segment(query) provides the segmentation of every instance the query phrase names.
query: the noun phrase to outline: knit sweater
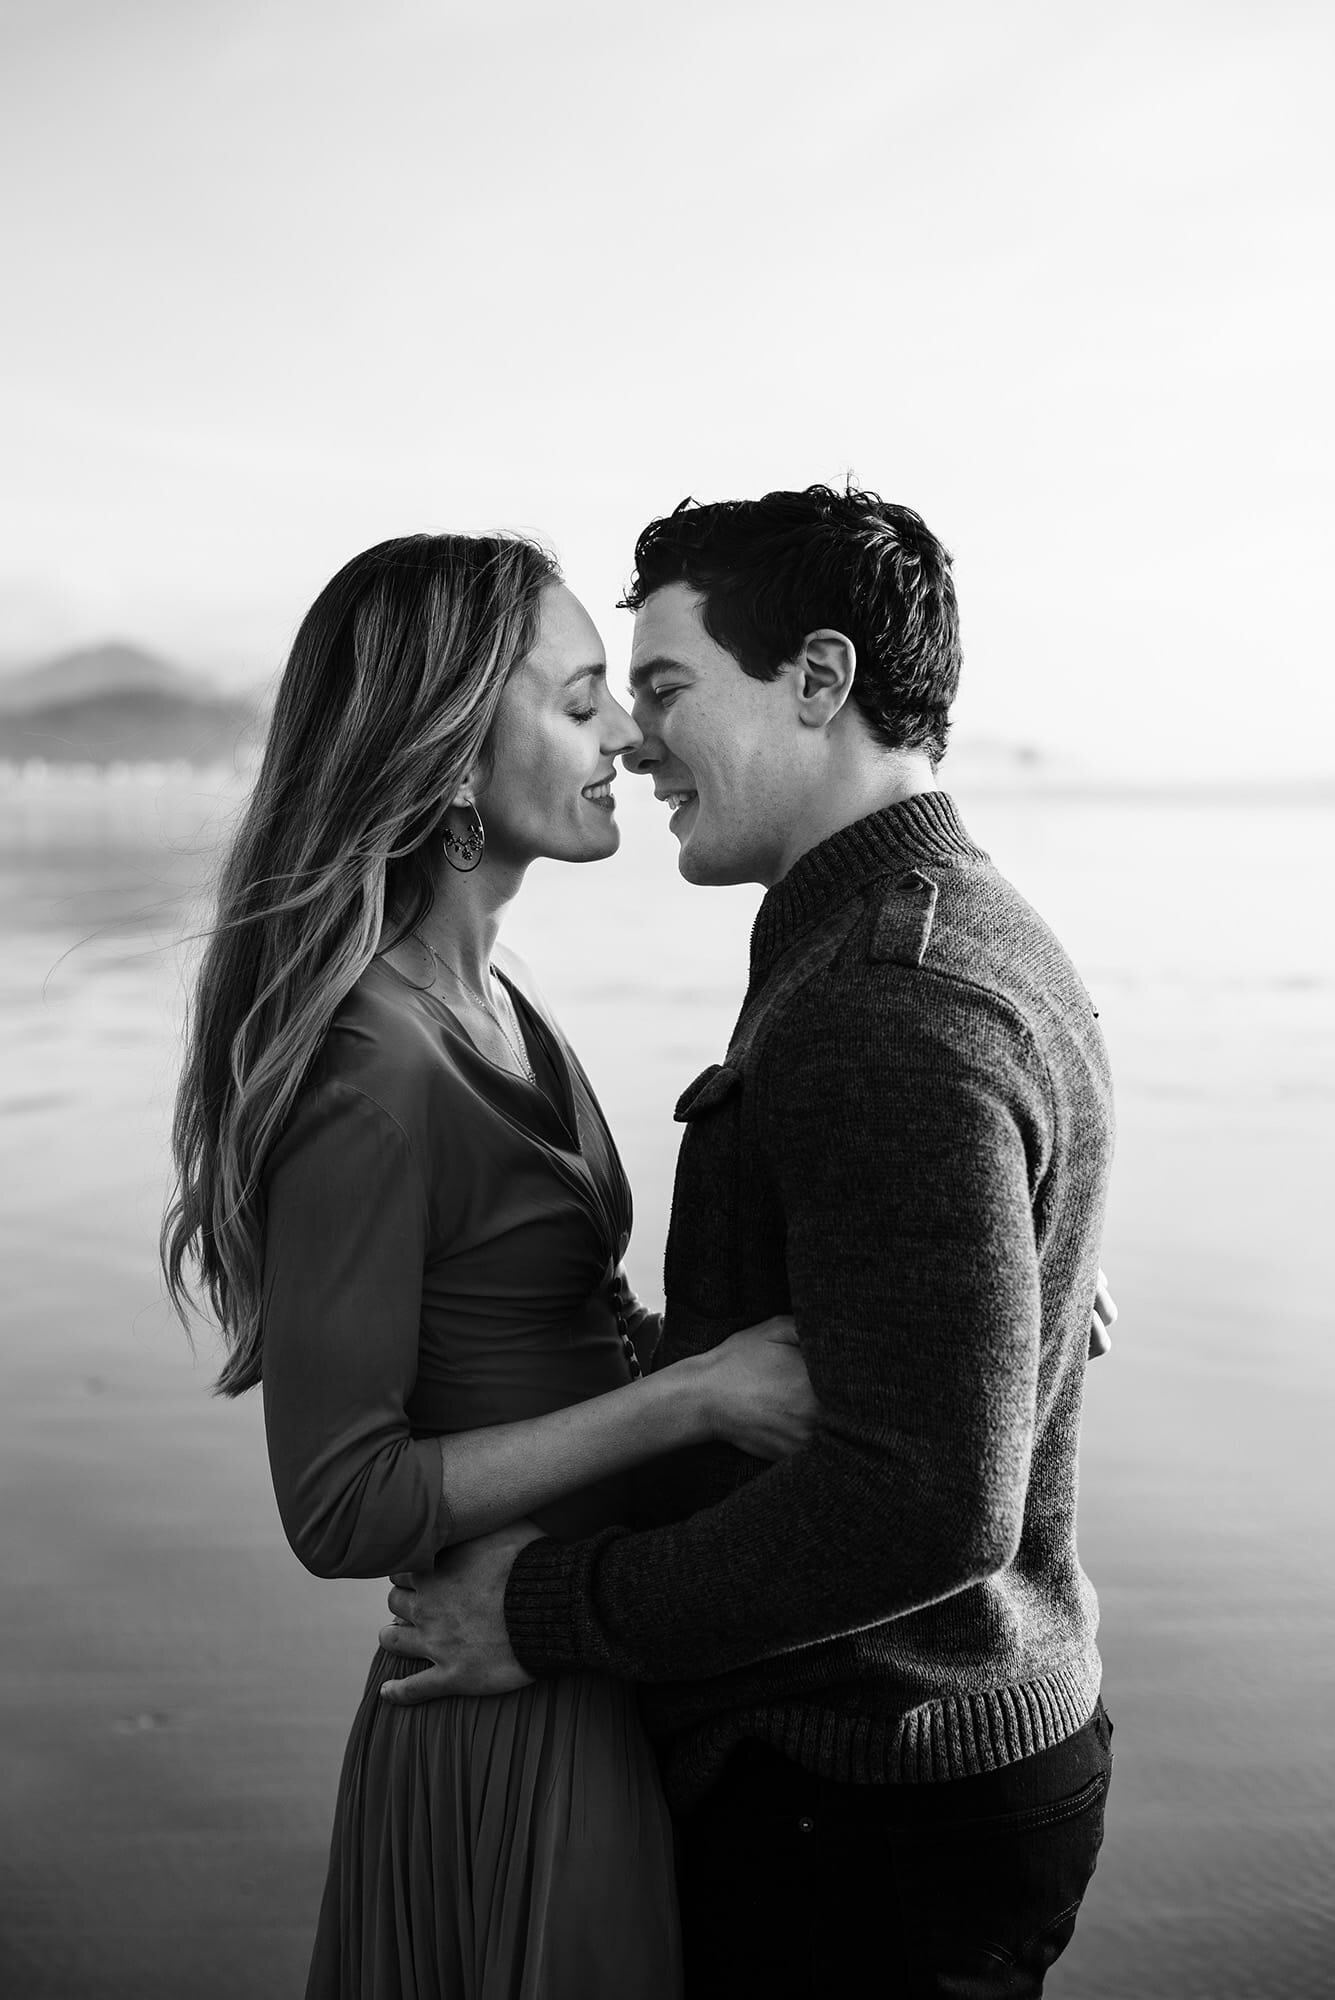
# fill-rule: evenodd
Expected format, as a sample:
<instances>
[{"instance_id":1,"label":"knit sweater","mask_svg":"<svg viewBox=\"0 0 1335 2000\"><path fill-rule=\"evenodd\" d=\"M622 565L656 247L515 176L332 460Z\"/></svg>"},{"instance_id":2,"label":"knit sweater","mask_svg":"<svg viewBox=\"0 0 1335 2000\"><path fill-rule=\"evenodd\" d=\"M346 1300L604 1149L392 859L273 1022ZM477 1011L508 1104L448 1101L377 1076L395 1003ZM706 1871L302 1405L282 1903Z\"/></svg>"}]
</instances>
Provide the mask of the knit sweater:
<instances>
[{"instance_id":1,"label":"knit sweater","mask_svg":"<svg viewBox=\"0 0 1335 2000\"><path fill-rule=\"evenodd\" d=\"M649 1468L639 1522L570 1545L539 1539L519 1553L506 1590L506 1623L517 1659L534 1676L591 1668L640 1683L647 1723L663 1740L670 1799L683 1808L705 1792L739 1739L759 1738L814 1773L855 1783L947 1780L1000 1767L1064 1740L1087 1720L1098 1697L1097 1604L1076 1553L1077 1445L1112 1137L1110 1074L1092 1003L1056 938L969 839L948 797L930 792L864 818L807 852L763 900L752 936L750 982L726 1058L688 1088L676 1110L684 1124L667 1251L664 1363L709 1349L741 1326L791 1311L821 1411L812 1442L773 1466L721 1445L676 1453Z\"/></svg>"}]
</instances>

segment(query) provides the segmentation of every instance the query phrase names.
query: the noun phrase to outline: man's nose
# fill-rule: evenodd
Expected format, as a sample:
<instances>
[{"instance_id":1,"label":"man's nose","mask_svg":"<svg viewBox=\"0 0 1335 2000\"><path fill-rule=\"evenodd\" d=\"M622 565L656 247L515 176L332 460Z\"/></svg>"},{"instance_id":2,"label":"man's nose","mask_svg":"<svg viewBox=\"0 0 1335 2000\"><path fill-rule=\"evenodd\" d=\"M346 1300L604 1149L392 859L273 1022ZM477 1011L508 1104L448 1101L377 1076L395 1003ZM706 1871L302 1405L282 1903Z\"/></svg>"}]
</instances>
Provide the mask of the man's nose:
<instances>
[{"instance_id":1,"label":"man's nose","mask_svg":"<svg viewBox=\"0 0 1335 2000\"><path fill-rule=\"evenodd\" d=\"M634 774L648 775L662 759L662 748L650 734L642 733L638 742L622 752L622 761L626 770Z\"/></svg>"}]
</instances>

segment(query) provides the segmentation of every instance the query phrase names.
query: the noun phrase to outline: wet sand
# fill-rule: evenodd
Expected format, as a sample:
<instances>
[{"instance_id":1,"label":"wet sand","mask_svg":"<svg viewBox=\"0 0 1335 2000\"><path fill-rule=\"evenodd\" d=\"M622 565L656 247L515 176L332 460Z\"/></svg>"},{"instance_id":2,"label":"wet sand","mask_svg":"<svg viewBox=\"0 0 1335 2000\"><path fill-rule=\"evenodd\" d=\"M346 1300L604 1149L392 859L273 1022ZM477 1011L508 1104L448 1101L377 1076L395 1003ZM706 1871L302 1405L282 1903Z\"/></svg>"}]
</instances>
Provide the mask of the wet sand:
<instances>
[{"instance_id":1,"label":"wet sand","mask_svg":"<svg viewBox=\"0 0 1335 2000\"><path fill-rule=\"evenodd\" d=\"M312 1580L286 1550L269 1491L257 1399L223 1405L206 1394L216 1351L191 1354L161 1301L154 1263L180 974L168 945L201 865L200 804L103 797L81 803L0 800L0 901L5 1290L0 1298L0 1508L4 1523L0 1680L0 1991L29 2000L285 2000L301 1990L342 1743L384 1610L381 1585ZM1335 859L1335 812L979 800L965 801L970 825L1066 937L1101 1007L1120 1081L1121 1141L1106 1260L1124 1314L1115 1350L1089 1381L1080 1547L1102 1601L1106 1691L1118 1753L1104 1857L1073 1944L1048 1987L1071 2000L1297 2000L1324 1992L1335 1934L1326 1904L1335 1861L1329 1663L1335 1630L1328 1442L1335 1410L1325 1238L1335 1101L1335 948L1313 914ZM653 1293L669 1194L675 1094L721 1047L740 989L751 895L687 891L662 865L661 832L634 806L625 857L608 869L535 874L516 931L603 1094L637 1191L636 1281Z\"/></svg>"}]
</instances>

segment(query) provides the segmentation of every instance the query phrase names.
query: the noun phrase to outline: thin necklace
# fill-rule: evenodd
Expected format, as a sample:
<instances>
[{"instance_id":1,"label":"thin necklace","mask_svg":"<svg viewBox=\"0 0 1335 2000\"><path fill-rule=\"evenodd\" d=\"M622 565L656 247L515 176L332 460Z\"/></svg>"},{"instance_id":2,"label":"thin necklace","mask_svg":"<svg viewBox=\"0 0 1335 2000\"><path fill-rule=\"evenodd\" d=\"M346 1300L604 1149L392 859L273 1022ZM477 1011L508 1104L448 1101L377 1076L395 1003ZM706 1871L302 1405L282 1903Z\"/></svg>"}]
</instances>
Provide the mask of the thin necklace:
<instances>
[{"instance_id":1,"label":"thin necklace","mask_svg":"<svg viewBox=\"0 0 1335 2000\"><path fill-rule=\"evenodd\" d=\"M529 1082L536 1086L536 1073L528 1058L524 1045L522 1031L514 1004L493 964L487 969L500 982L500 990L505 996L506 1011L513 1022L515 1033L511 1033L499 1009L479 993L474 992L456 969L446 961L421 934L414 929L410 934L425 948L438 965L452 977L463 992L484 1010L499 1029Z\"/></svg>"}]
</instances>

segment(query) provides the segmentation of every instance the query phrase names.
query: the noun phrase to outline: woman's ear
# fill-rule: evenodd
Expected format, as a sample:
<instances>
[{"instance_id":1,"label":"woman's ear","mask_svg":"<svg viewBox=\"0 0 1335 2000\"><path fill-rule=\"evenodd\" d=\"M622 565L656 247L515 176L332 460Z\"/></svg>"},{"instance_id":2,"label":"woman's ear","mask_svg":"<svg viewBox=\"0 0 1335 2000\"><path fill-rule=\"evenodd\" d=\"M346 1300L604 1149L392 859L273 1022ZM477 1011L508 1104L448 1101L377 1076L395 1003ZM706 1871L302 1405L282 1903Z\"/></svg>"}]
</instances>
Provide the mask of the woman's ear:
<instances>
[{"instance_id":1,"label":"woman's ear","mask_svg":"<svg viewBox=\"0 0 1335 2000\"><path fill-rule=\"evenodd\" d=\"M476 765L469 768L461 777L454 793L448 802L451 807L465 808L476 804L481 776L480 768Z\"/></svg>"},{"instance_id":2,"label":"woman's ear","mask_svg":"<svg viewBox=\"0 0 1335 2000\"><path fill-rule=\"evenodd\" d=\"M795 662L799 720L808 727L827 727L841 711L851 694L856 667L856 650L851 639L836 630L823 628L808 634Z\"/></svg>"}]
</instances>

